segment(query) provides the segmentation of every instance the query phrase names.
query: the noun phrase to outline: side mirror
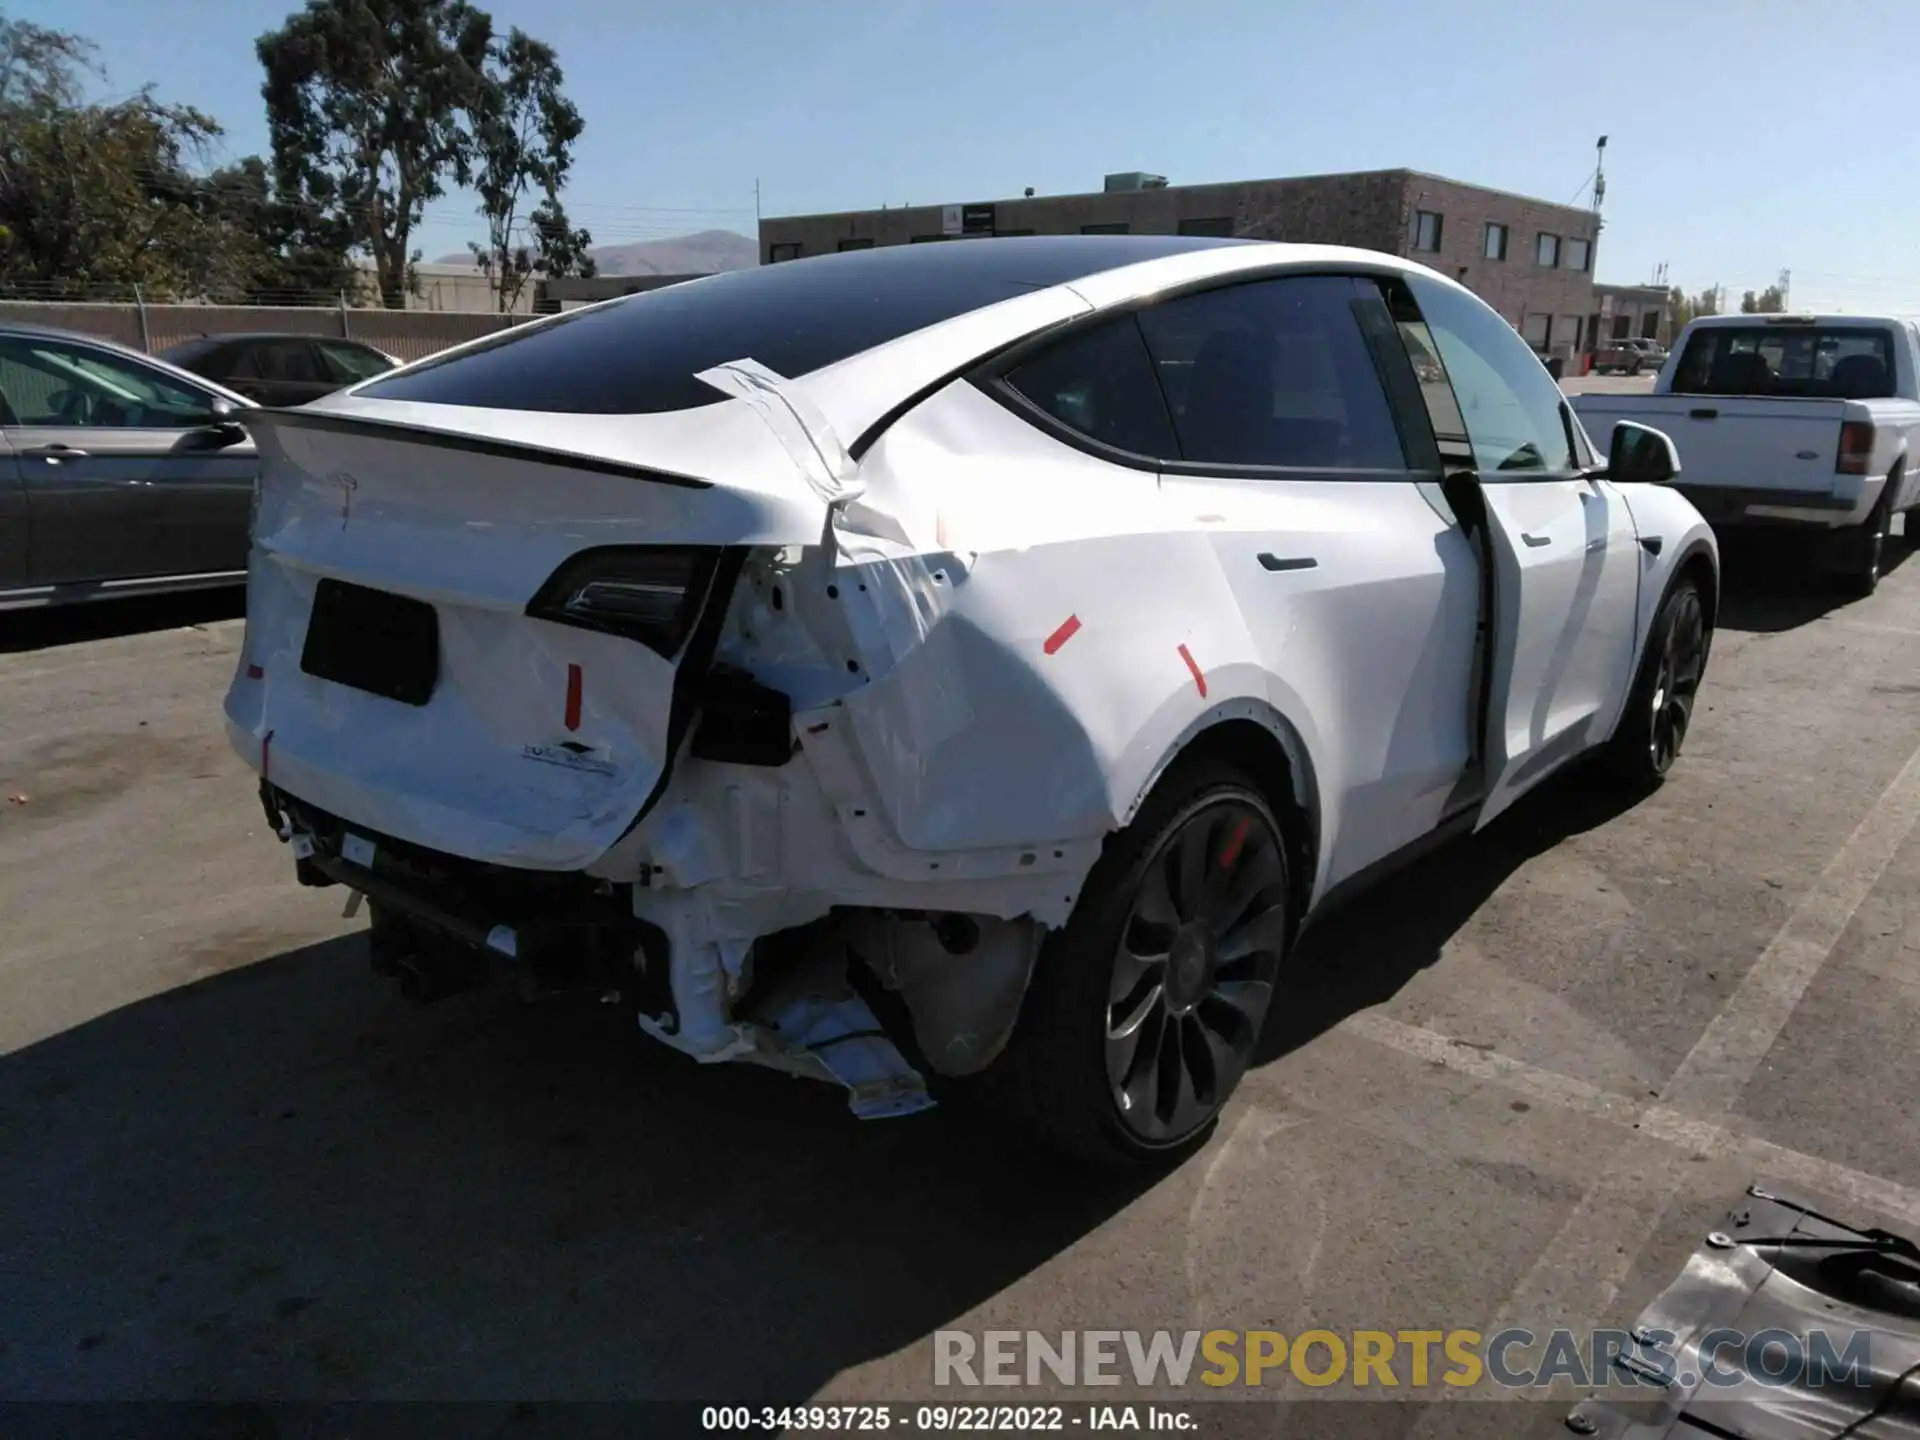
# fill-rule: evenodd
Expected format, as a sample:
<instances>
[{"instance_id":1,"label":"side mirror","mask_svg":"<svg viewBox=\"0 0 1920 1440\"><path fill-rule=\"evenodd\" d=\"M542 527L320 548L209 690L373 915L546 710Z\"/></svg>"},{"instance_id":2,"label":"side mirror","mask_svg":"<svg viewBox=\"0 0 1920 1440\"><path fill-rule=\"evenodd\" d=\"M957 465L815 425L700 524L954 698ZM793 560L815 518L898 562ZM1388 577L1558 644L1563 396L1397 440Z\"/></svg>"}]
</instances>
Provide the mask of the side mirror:
<instances>
[{"instance_id":1,"label":"side mirror","mask_svg":"<svg viewBox=\"0 0 1920 1440\"><path fill-rule=\"evenodd\" d=\"M1619 485L1635 483L1657 485L1671 483L1681 472L1680 460L1671 438L1663 432L1631 421L1618 421L1612 431L1608 462L1608 478Z\"/></svg>"},{"instance_id":2,"label":"side mirror","mask_svg":"<svg viewBox=\"0 0 1920 1440\"><path fill-rule=\"evenodd\" d=\"M246 430L237 418L238 408L231 402L222 398L215 398L210 401L207 410L196 418L199 427L209 431L215 441L223 445L236 443L246 438Z\"/></svg>"}]
</instances>

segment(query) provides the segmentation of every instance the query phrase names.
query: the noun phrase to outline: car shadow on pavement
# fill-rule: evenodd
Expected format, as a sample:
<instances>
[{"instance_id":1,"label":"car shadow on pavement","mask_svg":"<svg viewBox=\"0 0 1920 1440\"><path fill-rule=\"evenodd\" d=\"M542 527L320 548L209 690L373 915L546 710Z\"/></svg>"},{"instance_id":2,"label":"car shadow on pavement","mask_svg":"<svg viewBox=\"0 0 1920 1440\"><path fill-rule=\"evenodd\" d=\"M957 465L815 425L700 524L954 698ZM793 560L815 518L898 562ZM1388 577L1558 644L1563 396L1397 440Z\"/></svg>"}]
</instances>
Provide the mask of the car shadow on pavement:
<instances>
[{"instance_id":1,"label":"car shadow on pavement","mask_svg":"<svg viewBox=\"0 0 1920 1440\"><path fill-rule=\"evenodd\" d=\"M926 1352L923 1394L931 1394L931 1334L1097 1228L1149 1182L1053 1176L957 1111L873 1124L854 1121L837 1091L747 1066L702 1067L633 1033L617 1008L586 1004L530 1006L491 992L416 1010L370 973L361 935L304 948L138 1002L0 1059L0 1398L208 1400L724 1398L731 1403L804 1401L844 1368L915 1345Z\"/></svg>"},{"instance_id":2,"label":"car shadow on pavement","mask_svg":"<svg viewBox=\"0 0 1920 1440\"><path fill-rule=\"evenodd\" d=\"M1420 971L1438 962L1444 945L1521 865L1575 835L1603 826L1645 798L1584 769L1550 780L1523 797L1484 830L1446 842L1317 917L1289 958L1288 1001L1271 1012L1256 1055L1256 1064L1266 1064L1304 1046L1355 1013L1391 999Z\"/></svg>"},{"instance_id":3,"label":"car shadow on pavement","mask_svg":"<svg viewBox=\"0 0 1920 1440\"><path fill-rule=\"evenodd\" d=\"M1858 601L1811 568L1806 557L1806 538L1797 534L1755 534L1721 535L1722 591L1716 629L1735 632L1778 633L1797 628ZM1883 581L1907 563L1915 548L1907 538L1893 537L1886 543L1882 565Z\"/></svg>"},{"instance_id":4,"label":"car shadow on pavement","mask_svg":"<svg viewBox=\"0 0 1920 1440\"><path fill-rule=\"evenodd\" d=\"M0 653L21 652L210 623L242 617L246 605L243 586L179 595L121 599L40 609L0 612Z\"/></svg>"}]
</instances>

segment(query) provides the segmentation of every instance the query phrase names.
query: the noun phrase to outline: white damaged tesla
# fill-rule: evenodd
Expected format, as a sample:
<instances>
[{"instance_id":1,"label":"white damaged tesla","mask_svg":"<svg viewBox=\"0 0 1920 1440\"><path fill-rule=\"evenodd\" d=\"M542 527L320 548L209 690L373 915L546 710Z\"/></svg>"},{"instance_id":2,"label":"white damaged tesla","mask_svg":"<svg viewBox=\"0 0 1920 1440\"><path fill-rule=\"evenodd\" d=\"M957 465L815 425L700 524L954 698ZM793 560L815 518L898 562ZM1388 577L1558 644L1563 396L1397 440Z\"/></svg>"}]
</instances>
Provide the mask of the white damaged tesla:
<instances>
[{"instance_id":1,"label":"white damaged tesla","mask_svg":"<svg viewBox=\"0 0 1920 1440\"><path fill-rule=\"evenodd\" d=\"M244 645L225 710L303 883L346 886L369 900L373 964L425 999L498 973L628 1001L647 1034L703 1061L747 1060L845 1086L858 1115L904 1114L951 1090L978 1089L1057 1147L1096 1160L1166 1163L1203 1143L1252 1057L1302 925L1333 896L1438 835L1485 825L1530 788L1590 753L1632 787L1657 783L1682 747L1707 658L1720 586L1713 532L1673 487L1675 451L1659 432L1623 424L1603 462L1552 379L1509 325L1468 291L1425 268L1372 251L1167 237L1066 236L878 248L714 276L548 318L400 369L296 410L248 412L262 455Z\"/></svg>"}]
</instances>

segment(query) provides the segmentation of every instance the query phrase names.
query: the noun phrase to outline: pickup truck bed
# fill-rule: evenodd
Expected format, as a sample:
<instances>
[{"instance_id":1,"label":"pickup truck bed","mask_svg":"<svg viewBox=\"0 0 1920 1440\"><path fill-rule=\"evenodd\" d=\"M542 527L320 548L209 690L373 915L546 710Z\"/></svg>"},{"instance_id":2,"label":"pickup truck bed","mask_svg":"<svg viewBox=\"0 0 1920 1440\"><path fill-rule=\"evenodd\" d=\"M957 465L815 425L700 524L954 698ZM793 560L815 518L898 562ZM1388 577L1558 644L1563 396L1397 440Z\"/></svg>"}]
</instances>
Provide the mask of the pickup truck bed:
<instances>
[{"instance_id":1,"label":"pickup truck bed","mask_svg":"<svg viewBox=\"0 0 1920 1440\"><path fill-rule=\"evenodd\" d=\"M1736 315L1699 318L1686 328L1648 395L1590 393L1573 397L1571 405L1589 435L1609 449L1614 425L1625 420L1665 432L1674 443L1682 470L1674 484L1716 529L1747 526L1799 527L1821 539L1811 550L1817 564L1846 576L1861 594L1874 589L1892 516L1920 504L1920 327L1889 317Z\"/></svg>"},{"instance_id":2,"label":"pickup truck bed","mask_svg":"<svg viewBox=\"0 0 1920 1440\"><path fill-rule=\"evenodd\" d=\"M1859 402L1831 399L1589 394L1574 398L1573 407L1596 444L1605 447L1614 424L1624 419L1664 431L1675 442L1683 469L1677 486L1715 527L1785 523L1837 529L1866 523L1899 454L1889 445L1881 464L1866 467L1875 473L1839 472L1842 426L1851 423L1892 430L1920 427L1920 403L1900 402L1912 414L1908 419L1887 408L1892 402ZM1909 485L1907 495L1896 498L1896 511L1920 498ZM1920 486L1920 469L1914 470L1914 486Z\"/></svg>"}]
</instances>

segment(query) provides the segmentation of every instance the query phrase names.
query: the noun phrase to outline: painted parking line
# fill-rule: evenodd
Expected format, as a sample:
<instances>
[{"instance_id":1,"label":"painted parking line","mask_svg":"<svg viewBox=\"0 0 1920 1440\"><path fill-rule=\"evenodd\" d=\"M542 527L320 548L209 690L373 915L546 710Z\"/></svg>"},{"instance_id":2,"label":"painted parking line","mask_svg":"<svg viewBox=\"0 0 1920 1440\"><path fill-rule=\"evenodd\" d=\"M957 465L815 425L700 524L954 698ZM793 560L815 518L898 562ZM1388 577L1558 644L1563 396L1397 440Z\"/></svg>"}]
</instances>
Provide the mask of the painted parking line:
<instances>
[{"instance_id":1,"label":"painted parking line","mask_svg":"<svg viewBox=\"0 0 1920 1440\"><path fill-rule=\"evenodd\" d=\"M1748 1082L1920 816L1920 754L1917 748L1818 877L1662 1089L1665 1136L1678 1136L1697 1126L1717 1137ZM1542 1333L1559 1325L1587 1332L1603 1320L1684 1182L1684 1158L1672 1141L1642 1122L1608 1159L1593 1183L1488 1326L1490 1331L1517 1325ZM1873 1177L1853 1175L1861 1196L1891 1184ZM1433 1413L1413 1432L1417 1436L1442 1433L1443 1421ZM1809 1177L1826 1162L1797 1156L1800 1173ZM1835 1166L1832 1181L1851 1174ZM1903 1204L1892 1213L1911 1214Z\"/></svg>"},{"instance_id":2,"label":"painted parking line","mask_svg":"<svg viewBox=\"0 0 1920 1440\"><path fill-rule=\"evenodd\" d=\"M1429 1063L1507 1088L1534 1103L1571 1111L1626 1129L1638 1127L1639 1133L1690 1155L1741 1159L1750 1170L1808 1187L1912 1225L1920 1225L1920 1191L1805 1153L1791 1150L1714 1121L1685 1113L1668 1104L1644 1102L1499 1053L1468 1046L1444 1034L1367 1012L1342 1023L1340 1030Z\"/></svg>"}]
</instances>

